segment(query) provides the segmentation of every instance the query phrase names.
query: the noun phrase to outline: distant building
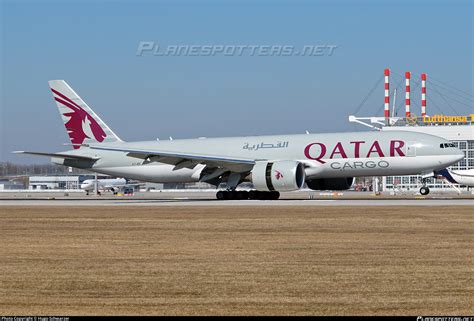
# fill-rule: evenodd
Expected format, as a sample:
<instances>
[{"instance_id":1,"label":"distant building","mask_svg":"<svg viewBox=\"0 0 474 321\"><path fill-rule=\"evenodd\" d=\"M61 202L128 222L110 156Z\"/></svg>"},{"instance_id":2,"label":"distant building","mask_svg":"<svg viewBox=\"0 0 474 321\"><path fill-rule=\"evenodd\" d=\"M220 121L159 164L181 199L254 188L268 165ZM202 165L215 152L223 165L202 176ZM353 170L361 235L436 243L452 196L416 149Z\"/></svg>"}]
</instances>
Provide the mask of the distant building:
<instances>
[{"instance_id":1,"label":"distant building","mask_svg":"<svg viewBox=\"0 0 474 321\"><path fill-rule=\"evenodd\" d=\"M82 182L87 179L94 179L94 175L86 174L81 175L70 175L66 176L62 175L54 176L30 176L28 189L31 190L62 189L79 189ZM104 178L108 178L108 176L102 175L98 175L98 179Z\"/></svg>"},{"instance_id":2,"label":"distant building","mask_svg":"<svg viewBox=\"0 0 474 321\"><path fill-rule=\"evenodd\" d=\"M25 189L25 185L22 182L18 181L14 181L6 179L0 179L0 190L10 190Z\"/></svg>"},{"instance_id":3,"label":"distant building","mask_svg":"<svg viewBox=\"0 0 474 321\"><path fill-rule=\"evenodd\" d=\"M29 180L29 190L37 190L42 189L40 190L51 189L80 189L80 180L79 176L31 176Z\"/></svg>"},{"instance_id":4,"label":"distant building","mask_svg":"<svg viewBox=\"0 0 474 321\"><path fill-rule=\"evenodd\" d=\"M30 176L29 179L28 190L66 189L80 189L80 186L85 179L94 179L94 175L90 174L81 174L79 175L60 175L38 176ZM143 189L148 190L156 190L179 189L205 189L214 188L213 186L206 183L198 182L196 183L167 183L163 184L153 183L145 183ZM98 179L109 178L109 176L103 175L97 175Z\"/></svg>"}]
</instances>

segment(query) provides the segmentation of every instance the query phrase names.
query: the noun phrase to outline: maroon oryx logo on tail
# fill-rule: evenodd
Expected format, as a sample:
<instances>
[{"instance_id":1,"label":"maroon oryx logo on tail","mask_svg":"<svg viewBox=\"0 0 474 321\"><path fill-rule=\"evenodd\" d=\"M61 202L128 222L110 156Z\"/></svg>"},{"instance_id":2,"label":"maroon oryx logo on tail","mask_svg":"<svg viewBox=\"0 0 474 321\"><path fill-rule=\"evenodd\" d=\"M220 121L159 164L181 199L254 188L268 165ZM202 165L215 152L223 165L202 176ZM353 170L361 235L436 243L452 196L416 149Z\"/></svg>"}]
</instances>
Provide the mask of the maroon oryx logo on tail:
<instances>
[{"instance_id":1,"label":"maroon oryx logo on tail","mask_svg":"<svg viewBox=\"0 0 474 321\"><path fill-rule=\"evenodd\" d=\"M86 138L94 139L98 142L102 142L107 135L94 118L86 112L83 108L67 97L54 89L51 89L56 96L54 97L56 101L69 108L71 111L62 114L70 119L64 124L67 130L74 149L80 148L79 145L83 143Z\"/></svg>"}]
</instances>

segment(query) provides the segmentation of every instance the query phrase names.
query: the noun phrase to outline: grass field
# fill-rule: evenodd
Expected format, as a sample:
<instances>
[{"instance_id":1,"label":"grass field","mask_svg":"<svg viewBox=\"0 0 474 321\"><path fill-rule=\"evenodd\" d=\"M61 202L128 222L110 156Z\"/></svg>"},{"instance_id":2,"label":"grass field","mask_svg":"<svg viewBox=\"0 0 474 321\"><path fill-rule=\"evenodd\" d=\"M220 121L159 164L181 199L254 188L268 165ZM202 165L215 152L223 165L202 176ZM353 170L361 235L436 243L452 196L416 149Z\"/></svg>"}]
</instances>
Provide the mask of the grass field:
<instances>
[{"instance_id":1,"label":"grass field","mask_svg":"<svg viewBox=\"0 0 474 321\"><path fill-rule=\"evenodd\" d=\"M0 314L15 315L227 315L327 315L393 314L408 315L472 315L474 291L473 276L474 219L472 207L328 207L218 207L17 207L2 206L0 210Z\"/></svg>"}]
</instances>

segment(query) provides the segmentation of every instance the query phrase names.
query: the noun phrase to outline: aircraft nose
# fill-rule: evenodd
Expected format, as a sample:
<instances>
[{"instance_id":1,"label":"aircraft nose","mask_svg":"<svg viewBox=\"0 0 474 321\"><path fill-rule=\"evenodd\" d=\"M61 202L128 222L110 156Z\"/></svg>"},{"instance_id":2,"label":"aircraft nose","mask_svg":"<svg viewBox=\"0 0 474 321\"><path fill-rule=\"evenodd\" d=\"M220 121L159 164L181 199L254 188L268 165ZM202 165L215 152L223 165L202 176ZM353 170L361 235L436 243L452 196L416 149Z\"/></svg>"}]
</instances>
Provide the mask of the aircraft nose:
<instances>
[{"instance_id":1,"label":"aircraft nose","mask_svg":"<svg viewBox=\"0 0 474 321\"><path fill-rule=\"evenodd\" d=\"M439 161L439 165L441 165L446 168L447 167L453 165L457 163L465 158L465 155L463 151L453 146L451 146L445 150L444 159Z\"/></svg>"},{"instance_id":2,"label":"aircraft nose","mask_svg":"<svg viewBox=\"0 0 474 321\"><path fill-rule=\"evenodd\" d=\"M461 150L457 148L455 155L456 159L456 161L460 161L465 158L465 153Z\"/></svg>"}]
</instances>

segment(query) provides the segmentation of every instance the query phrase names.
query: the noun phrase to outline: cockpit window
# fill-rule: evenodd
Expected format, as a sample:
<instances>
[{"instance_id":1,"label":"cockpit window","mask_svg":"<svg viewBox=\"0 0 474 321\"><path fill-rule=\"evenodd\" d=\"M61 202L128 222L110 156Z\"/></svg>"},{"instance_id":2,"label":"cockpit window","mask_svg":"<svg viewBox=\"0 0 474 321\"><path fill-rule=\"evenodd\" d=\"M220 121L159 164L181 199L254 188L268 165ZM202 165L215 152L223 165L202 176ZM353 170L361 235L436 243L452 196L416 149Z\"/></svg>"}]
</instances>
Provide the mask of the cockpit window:
<instances>
[{"instance_id":1,"label":"cockpit window","mask_svg":"<svg viewBox=\"0 0 474 321\"><path fill-rule=\"evenodd\" d=\"M441 143L440 146L440 148L445 148L456 147L454 143Z\"/></svg>"}]
</instances>

